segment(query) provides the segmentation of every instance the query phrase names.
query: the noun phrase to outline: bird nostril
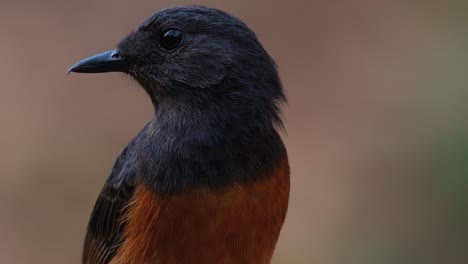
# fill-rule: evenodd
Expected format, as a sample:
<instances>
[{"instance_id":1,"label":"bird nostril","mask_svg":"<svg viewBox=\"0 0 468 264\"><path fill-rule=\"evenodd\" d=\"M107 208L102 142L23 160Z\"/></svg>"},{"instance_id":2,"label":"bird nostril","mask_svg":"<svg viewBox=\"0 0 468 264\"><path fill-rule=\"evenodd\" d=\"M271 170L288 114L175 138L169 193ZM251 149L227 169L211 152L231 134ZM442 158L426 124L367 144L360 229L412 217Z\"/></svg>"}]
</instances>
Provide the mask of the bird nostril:
<instances>
[{"instance_id":1,"label":"bird nostril","mask_svg":"<svg viewBox=\"0 0 468 264\"><path fill-rule=\"evenodd\" d=\"M119 59L123 57L118 53L117 52L113 54L112 55L111 57L115 59Z\"/></svg>"}]
</instances>

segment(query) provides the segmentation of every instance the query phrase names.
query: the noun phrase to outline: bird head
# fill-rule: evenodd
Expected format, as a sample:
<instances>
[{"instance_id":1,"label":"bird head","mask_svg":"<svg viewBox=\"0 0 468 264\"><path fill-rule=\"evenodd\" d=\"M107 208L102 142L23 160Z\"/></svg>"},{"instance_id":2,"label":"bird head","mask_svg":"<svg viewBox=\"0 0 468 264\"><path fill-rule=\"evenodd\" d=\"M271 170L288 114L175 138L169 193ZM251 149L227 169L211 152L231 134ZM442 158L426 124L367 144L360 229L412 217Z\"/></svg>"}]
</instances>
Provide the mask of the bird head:
<instances>
[{"instance_id":1,"label":"bird head","mask_svg":"<svg viewBox=\"0 0 468 264\"><path fill-rule=\"evenodd\" d=\"M165 9L148 18L119 43L116 48L79 61L70 68L68 72L89 73L114 72L123 72L137 80L150 96L154 104L158 104L165 99L184 98L194 99L207 98L212 101L221 94L229 96L238 102L245 102L248 107L263 107L272 112L271 116L279 122L277 104L285 100L275 64L259 42L253 32L240 20L224 12L210 8L198 6L186 6Z\"/></svg>"}]
</instances>

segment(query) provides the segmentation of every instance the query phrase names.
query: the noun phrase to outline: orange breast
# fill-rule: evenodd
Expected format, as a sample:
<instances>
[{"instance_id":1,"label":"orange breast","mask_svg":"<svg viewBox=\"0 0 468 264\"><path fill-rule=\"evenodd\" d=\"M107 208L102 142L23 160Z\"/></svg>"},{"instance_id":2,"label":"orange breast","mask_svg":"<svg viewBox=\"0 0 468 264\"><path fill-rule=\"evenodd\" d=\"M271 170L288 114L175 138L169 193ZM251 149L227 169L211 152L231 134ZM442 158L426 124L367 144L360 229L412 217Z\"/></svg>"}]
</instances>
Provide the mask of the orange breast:
<instances>
[{"instance_id":1,"label":"orange breast","mask_svg":"<svg viewBox=\"0 0 468 264\"><path fill-rule=\"evenodd\" d=\"M270 262L287 210L289 193L289 164L285 157L271 174L252 184L233 186L223 191L212 191L205 189L194 190L166 198L160 197L142 185L138 185L127 215L127 227L124 233L125 241L111 263L118 264L143 264L148 263L173 264L210 264L214 263L231 264L243 263L248 264L265 264Z\"/></svg>"}]
</instances>

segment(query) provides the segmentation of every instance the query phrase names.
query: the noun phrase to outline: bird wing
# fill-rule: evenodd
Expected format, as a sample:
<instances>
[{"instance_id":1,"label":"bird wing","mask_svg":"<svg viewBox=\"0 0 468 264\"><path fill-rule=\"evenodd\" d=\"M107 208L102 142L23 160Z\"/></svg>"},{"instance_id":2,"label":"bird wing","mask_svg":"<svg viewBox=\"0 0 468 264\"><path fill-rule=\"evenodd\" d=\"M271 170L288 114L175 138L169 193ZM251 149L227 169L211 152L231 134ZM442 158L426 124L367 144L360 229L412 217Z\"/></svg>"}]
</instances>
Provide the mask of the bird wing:
<instances>
[{"instance_id":1,"label":"bird wing","mask_svg":"<svg viewBox=\"0 0 468 264\"><path fill-rule=\"evenodd\" d=\"M135 186L136 174L135 166L136 156L135 146L147 126L146 126L122 151L117 159L107 180L97 200L90 219L84 245L83 260L83 264L102 264L109 263L116 253L123 242L123 234L126 224L124 217L129 203L133 195Z\"/></svg>"}]
</instances>

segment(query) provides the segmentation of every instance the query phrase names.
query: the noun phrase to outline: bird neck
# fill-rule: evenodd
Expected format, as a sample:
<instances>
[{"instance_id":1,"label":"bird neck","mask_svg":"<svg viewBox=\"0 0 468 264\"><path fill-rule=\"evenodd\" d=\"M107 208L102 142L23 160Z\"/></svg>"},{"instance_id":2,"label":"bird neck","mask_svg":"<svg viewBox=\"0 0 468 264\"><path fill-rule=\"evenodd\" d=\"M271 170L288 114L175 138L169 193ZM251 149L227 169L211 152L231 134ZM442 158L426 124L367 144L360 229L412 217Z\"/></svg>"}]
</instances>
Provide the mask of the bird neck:
<instances>
[{"instance_id":1,"label":"bird neck","mask_svg":"<svg viewBox=\"0 0 468 264\"><path fill-rule=\"evenodd\" d=\"M138 169L141 173L143 179L159 193L164 194L172 194L192 188L205 187L216 189L226 188L233 184L238 184L248 181L255 181L274 167L277 162L285 155L285 150L281 139L276 130L274 121L272 117L276 114L266 111L269 107L261 102L255 102L255 96L240 96L233 90L202 96L186 92L178 96L164 97L158 101L154 118L146 129L146 145L140 149L141 162Z\"/></svg>"}]
</instances>

